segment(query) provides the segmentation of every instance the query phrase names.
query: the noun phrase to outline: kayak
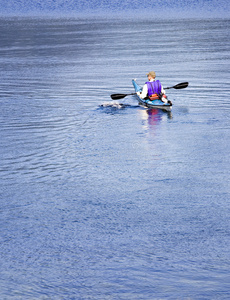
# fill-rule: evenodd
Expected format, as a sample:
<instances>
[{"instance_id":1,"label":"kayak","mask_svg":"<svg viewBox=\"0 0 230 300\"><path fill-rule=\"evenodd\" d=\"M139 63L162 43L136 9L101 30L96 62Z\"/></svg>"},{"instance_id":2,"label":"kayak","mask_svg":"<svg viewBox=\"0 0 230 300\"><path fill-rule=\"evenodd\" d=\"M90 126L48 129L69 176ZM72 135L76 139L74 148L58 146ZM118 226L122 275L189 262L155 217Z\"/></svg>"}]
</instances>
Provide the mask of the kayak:
<instances>
[{"instance_id":1,"label":"kayak","mask_svg":"<svg viewBox=\"0 0 230 300\"><path fill-rule=\"evenodd\" d=\"M139 104L145 107L152 108L157 108L165 110L170 111L172 107L172 104L170 103L165 103L159 99L155 100L146 99L142 99L136 94L137 99L138 97ZM134 79L132 81L133 87L134 85L135 92L141 92L142 90L142 88L138 85Z\"/></svg>"}]
</instances>

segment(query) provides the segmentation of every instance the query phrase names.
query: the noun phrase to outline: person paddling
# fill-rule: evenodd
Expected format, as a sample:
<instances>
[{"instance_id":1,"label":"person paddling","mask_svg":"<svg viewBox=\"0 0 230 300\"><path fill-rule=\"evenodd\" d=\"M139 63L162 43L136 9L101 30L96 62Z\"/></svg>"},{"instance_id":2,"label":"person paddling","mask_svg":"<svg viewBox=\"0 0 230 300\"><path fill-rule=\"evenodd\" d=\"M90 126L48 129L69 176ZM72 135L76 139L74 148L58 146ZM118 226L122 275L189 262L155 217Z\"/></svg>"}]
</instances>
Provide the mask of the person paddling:
<instances>
[{"instance_id":1,"label":"person paddling","mask_svg":"<svg viewBox=\"0 0 230 300\"><path fill-rule=\"evenodd\" d=\"M149 81L145 83L145 84L143 87L142 92L137 92L137 95L142 99L149 98L150 100L154 100L159 99L159 94L161 99L164 103L168 103L167 97L163 88L160 81L159 80L155 80L156 76L156 74L154 71L150 71L147 75Z\"/></svg>"}]
</instances>

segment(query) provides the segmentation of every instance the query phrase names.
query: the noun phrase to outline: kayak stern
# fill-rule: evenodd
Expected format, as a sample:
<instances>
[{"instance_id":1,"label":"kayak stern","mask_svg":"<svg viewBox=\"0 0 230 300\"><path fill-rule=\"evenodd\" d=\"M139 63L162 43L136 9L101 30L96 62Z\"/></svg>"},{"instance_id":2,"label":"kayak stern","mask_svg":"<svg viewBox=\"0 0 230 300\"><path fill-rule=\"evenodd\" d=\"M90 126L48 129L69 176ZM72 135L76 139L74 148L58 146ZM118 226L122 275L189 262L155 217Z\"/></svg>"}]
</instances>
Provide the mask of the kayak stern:
<instances>
[{"instance_id":1,"label":"kayak stern","mask_svg":"<svg viewBox=\"0 0 230 300\"><path fill-rule=\"evenodd\" d=\"M136 93L137 98L138 98L139 104L145 107L152 108L157 108L165 110L170 111L172 107L172 104L168 103L165 103L162 101L160 99L151 101L150 99L141 99ZM141 92L142 90L142 89L133 78L132 83L134 87L135 91L136 92Z\"/></svg>"}]
</instances>

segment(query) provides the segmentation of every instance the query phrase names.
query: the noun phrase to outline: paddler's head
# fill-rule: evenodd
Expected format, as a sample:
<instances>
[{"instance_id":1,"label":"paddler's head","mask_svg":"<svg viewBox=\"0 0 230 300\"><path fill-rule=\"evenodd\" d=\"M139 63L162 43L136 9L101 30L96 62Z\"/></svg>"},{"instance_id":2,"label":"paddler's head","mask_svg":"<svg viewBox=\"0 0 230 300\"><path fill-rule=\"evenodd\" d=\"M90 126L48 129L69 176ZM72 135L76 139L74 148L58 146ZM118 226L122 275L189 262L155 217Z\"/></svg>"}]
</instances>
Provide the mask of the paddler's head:
<instances>
[{"instance_id":1,"label":"paddler's head","mask_svg":"<svg viewBox=\"0 0 230 300\"><path fill-rule=\"evenodd\" d=\"M147 73L148 80L151 81L149 80L154 80L156 76L155 72L153 71L149 71L151 72Z\"/></svg>"}]
</instances>

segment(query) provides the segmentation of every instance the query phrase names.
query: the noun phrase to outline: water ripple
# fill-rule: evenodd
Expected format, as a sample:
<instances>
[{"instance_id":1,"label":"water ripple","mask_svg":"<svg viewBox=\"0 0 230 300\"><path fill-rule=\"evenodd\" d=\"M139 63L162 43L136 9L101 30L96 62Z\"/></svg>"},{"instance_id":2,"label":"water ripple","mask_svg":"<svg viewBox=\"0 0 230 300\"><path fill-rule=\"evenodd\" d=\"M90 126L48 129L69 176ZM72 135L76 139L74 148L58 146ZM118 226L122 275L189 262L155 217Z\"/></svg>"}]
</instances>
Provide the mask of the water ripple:
<instances>
[{"instance_id":1,"label":"water ripple","mask_svg":"<svg viewBox=\"0 0 230 300\"><path fill-rule=\"evenodd\" d=\"M146 18L139 19L136 14L135 19L127 18L102 19L22 18L0 19L0 71L1 75L0 90L0 188L1 264L0 295L1 299L141 299L175 298L212 299L221 296L229 299L229 231L229 115L229 43L229 19L188 19ZM168 96L173 103L172 112L166 113L156 109L149 110L139 106L135 97L128 96L120 102L113 102L109 96L113 93L133 93L131 79L136 77L140 85L146 82L146 73L154 69L165 87L189 80L188 88L181 90L168 89Z\"/></svg>"}]
</instances>

